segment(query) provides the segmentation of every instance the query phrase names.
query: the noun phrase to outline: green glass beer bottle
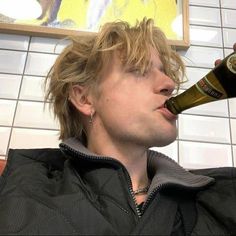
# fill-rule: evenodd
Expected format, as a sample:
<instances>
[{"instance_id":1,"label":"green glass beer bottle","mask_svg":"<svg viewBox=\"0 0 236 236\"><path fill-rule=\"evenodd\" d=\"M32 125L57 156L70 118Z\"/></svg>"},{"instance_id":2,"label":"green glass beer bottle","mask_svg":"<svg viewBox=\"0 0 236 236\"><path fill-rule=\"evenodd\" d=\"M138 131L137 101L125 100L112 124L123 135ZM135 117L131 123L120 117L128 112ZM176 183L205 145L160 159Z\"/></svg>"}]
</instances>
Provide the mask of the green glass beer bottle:
<instances>
[{"instance_id":1,"label":"green glass beer bottle","mask_svg":"<svg viewBox=\"0 0 236 236\"><path fill-rule=\"evenodd\" d=\"M182 93L174 97L172 97L166 101L165 106L171 112L176 115L187 109L200 105L211 102L223 99L229 98L236 97L236 53L234 52L228 56L219 64L204 77L191 87Z\"/></svg>"}]
</instances>

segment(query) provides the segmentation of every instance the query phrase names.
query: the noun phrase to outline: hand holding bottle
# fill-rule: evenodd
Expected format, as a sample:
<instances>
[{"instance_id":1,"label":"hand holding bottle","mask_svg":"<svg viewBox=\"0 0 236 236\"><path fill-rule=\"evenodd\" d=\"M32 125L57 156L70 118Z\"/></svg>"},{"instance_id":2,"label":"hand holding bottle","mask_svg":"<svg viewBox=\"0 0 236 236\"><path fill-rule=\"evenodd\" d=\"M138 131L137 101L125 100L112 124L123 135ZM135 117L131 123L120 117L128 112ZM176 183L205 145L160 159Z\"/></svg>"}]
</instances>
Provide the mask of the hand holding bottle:
<instances>
[{"instance_id":1,"label":"hand holding bottle","mask_svg":"<svg viewBox=\"0 0 236 236\"><path fill-rule=\"evenodd\" d=\"M216 66L222 62L222 60L221 59L217 59L215 62L215 66ZM234 43L233 48L234 52L236 52L236 43Z\"/></svg>"},{"instance_id":2,"label":"hand holding bottle","mask_svg":"<svg viewBox=\"0 0 236 236\"><path fill-rule=\"evenodd\" d=\"M176 115L187 109L200 105L211 102L223 99L236 97L236 42L233 47L235 51L222 60L219 59L215 61L216 67L212 70L204 77L191 87L182 93L175 97L171 97L170 99L166 101L165 106L166 108Z\"/></svg>"}]
</instances>

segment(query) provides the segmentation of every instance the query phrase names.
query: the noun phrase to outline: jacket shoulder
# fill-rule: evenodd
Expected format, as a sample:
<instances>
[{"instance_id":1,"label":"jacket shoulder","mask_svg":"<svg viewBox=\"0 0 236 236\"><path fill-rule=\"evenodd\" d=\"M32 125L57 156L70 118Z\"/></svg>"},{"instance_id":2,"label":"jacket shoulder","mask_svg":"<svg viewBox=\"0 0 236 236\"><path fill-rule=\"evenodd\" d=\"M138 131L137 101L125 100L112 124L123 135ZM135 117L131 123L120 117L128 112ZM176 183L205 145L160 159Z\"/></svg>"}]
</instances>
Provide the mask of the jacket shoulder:
<instances>
[{"instance_id":1,"label":"jacket shoulder","mask_svg":"<svg viewBox=\"0 0 236 236\"><path fill-rule=\"evenodd\" d=\"M199 234L203 233L202 229L209 227L213 227L211 233L215 234L222 235L222 231L218 231L223 229L230 235L236 235L236 229L235 227L236 223L236 168L232 167L223 167L219 168L215 168L190 171L193 173L205 175L215 178L215 182L206 189L201 191L197 194L196 205L198 213L198 219L195 231L196 232L198 231Z\"/></svg>"},{"instance_id":2,"label":"jacket shoulder","mask_svg":"<svg viewBox=\"0 0 236 236\"><path fill-rule=\"evenodd\" d=\"M211 177L219 180L222 179L235 179L236 177L236 168L234 167L220 167L219 168L215 168L201 169L193 170L189 171L191 172L198 175L203 175Z\"/></svg>"},{"instance_id":3,"label":"jacket shoulder","mask_svg":"<svg viewBox=\"0 0 236 236\"><path fill-rule=\"evenodd\" d=\"M6 167L6 171L13 171L18 168L19 168L24 165L31 164L35 162L39 162L52 166L57 169L62 169L64 164L65 159L66 159L62 152L61 152L59 148L43 148L41 149L10 149L8 155Z\"/></svg>"},{"instance_id":4,"label":"jacket shoulder","mask_svg":"<svg viewBox=\"0 0 236 236\"><path fill-rule=\"evenodd\" d=\"M0 192L5 185L7 181L9 183L14 180L14 184L16 184L20 181L24 179L33 179L40 178L39 175L46 175L55 170L60 173L63 169L66 158L62 152L57 148L44 148L42 149L10 149L8 155L7 162L4 170L0 178Z\"/></svg>"}]
</instances>

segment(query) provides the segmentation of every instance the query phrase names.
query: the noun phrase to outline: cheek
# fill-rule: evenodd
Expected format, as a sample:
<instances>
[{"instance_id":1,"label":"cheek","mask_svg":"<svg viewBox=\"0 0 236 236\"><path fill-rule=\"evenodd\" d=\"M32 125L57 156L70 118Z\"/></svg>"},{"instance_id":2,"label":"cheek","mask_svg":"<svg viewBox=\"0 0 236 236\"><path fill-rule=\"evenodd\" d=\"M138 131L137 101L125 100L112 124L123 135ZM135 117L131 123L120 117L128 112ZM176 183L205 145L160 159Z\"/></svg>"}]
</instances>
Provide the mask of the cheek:
<instances>
[{"instance_id":1,"label":"cheek","mask_svg":"<svg viewBox=\"0 0 236 236\"><path fill-rule=\"evenodd\" d=\"M121 129L121 126L127 126L131 125L134 121L135 114L137 113L140 108L139 109L134 106L134 101L127 96L122 95L121 97L120 94L112 93L114 94L104 94L100 99L97 104L97 114L100 120L100 122L107 126L118 127Z\"/></svg>"},{"instance_id":2,"label":"cheek","mask_svg":"<svg viewBox=\"0 0 236 236\"><path fill-rule=\"evenodd\" d=\"M99 107L102 109L107 109L115 111L116 110L120 111L127 110L127 107L132 107L132 104L134 101L132 93L132 91L127 91L126 89L118 88L106 88L105 90L101 92L100 98L98 101Z\"/></svg>"},{"instance_id":3,"label":"cheek","mask_svg":"<svg viewBox=\"0 0 236 236\"><path fill-rule=\"evenodd\" d=\"M142 86L142 89L135 83L130 84L125 81L121 84L117 85L117 84L110 86L107 83L106 86L101 87L100 94L99 98L96 101L96 108L97 113L101 118L102 120L112 122L112 120L117 123L120 121L124 122L124 124L130 125L134 122L136 123L138 118L140 119L148 116L146 114L142 114L148 112L151 108L150 95L150 91L147 92L146 90L151 88L147 88L144 86Z\"/></svg>"},{"instance_id":4,"label":"cheek","mask_svg":"<svg viewBox=\"0 0 236 236\"><path fill-rule=\"evenodd\" d=\"M126 98L118 96L118 97L114 95L105 97L105 95L101 102L100 100L99 110L108 114L113 117L116 116L123 116L130 111L132 107L128 100Z\"/></svg>"}]
</instances>

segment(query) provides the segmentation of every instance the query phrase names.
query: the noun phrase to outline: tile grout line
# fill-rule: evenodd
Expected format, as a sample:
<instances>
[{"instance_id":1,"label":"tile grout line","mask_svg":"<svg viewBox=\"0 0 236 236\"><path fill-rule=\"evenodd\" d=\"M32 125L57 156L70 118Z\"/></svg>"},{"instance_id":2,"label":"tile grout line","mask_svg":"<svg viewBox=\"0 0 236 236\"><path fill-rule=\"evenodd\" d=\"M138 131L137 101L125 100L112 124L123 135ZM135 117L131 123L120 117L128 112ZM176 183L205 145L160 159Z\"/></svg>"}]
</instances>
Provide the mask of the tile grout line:
<instances>
[{"instance_id":1,"label":"tile grout line","mask_svg":"<svg viewBox=\"0 0 236 236\"><path fill-rule=\"evenodd\" d=\"M200 7L204 8L214 9L218 9L222 8L220 9L232 10L236 10L236 8L228 7L221 7L221 1L219 0L219 6L214 6L204 5L198 4L200 5L197 4L189 3L189 7L199 7L202 8Z\"/></svg>"},{"instance_id":2,"label":"tile grout line","mask_svg":"<svg viewBox=\"0 0 236 236\"><path fill-rule=\"evenodd\" d=\"M231 117L230 112L230 108L229 99L227 99L228 115L229 132L231 147L231 159L233 168L235 166L234 159L233 147L232 130ZM221 23L222 37L223 53L224 59L226 55L225 54L225 49L224 51L225 45L224 40L223 19L222 13L221 0L219 0L220 8L220 15Z\"/></svg>"},{"instance_id":3,"label":"tile grout line","mask_svg":"<svg viewBox=\"0 0 236 236\"><path fill-rule=\"evenodd\" d=\"M14 126L15 119L18 106L20 94L21 93L21 89L22 85L25 72L27 62L29 53L29 49L31 41L31 39L32 37L29 38L28 48L27 48L25 61L22 74L21 78L20 87L19 85L18 97L17 95L15 110L13 116L12 124L10 132L9 137L8 143L6 151L6 157L7 157L10 146L12 135L13 130Z\"/></svg>"}]
</instances>

